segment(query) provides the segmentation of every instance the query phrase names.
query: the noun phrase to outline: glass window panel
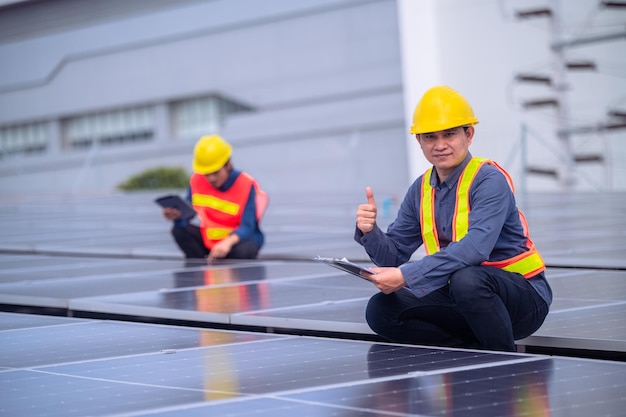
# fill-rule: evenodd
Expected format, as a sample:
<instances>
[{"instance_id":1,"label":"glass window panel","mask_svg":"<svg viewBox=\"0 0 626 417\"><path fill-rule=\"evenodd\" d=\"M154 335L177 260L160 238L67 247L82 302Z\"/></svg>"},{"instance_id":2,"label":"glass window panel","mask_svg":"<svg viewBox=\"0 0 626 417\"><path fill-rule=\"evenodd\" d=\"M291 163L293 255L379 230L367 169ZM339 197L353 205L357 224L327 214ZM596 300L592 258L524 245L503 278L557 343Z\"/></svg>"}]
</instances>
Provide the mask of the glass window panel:
<instances>
[{"instance_id":1,"label":"glass window panel","mask_svg":"<svg viewBox=\"0 0 626 417\"><path fill-rule=\"evenodd\" d=\"M139 110L140 115L139 120L140 120L139 127L138 125L140 131L151 130L151 129L153 125L152 114L151 109L147 108L148 107L144 107L140 109Z\"/></svg>"},{"instance_id":2,"label":"glass window panel","mask_svg":"<svg viewBox=\"0 0 626 417\"><path fill-rule=\"evenodd\" d=\"M152 107L141 107L103 112L86 116L76 117L65 122L66 127L64 141L74 148L88 148L90 143L95 140L105 145L115 145L134 142L138 140L150 140L153 136L154 123Z\"/></svg>"},{"instance_id":3,"label":"glass window panel","mask_svg":"<svg viewBox=\"0 0 626 417\"><path fill-rule=\"evenodd\" d=\"M124 131L128 131L132 129L133 123L133 118L132 111L123 111L122 113L123 121L123 125Z\"/></svg>"},{"instance_id":4,"label":"glass window panel","mask_svg":"<svg viewBox=\"0 0 626 417\"><path fill-rule=\"evenodd\" d=\"M31 148L34 144L34 129L32 125L27 125L22 128L24 134L24 138L26 149Z\"/></svg>"},{"instance_id":5,"label":"glass window panel","mask_svg":"<svg viewBox=\"0 0 626 417\"><path fill-rule=\"evenodd\" d=\"M16 144L18 149L24 149L26 142L24 133L22 129L15 127L17 128L13 128L13 130L16 140Z\"/></svg>"},{"instance_id":6,"label":"glass window panel","mask_svg":"<svg viewBox=\"0 0 626 417\"><path fill-rule=\"evenodd\" d=\"M47 131L48 133L47 125L43 124L40 124L36 126L35 136L35 140L38 145L47 145Z\"/></svg>"},{"instance_id":7,"label":"glass window panel","mask_svg":"<svg viewBox=\"0 0 626 417\"><path fill-rule=\"evenodd\" d=\"M77 120L76 120L72 123L75 127L73 133L72 139L79 139L80 137L84 137L88 135L88 123L86 117L82 117Z\"/></svg>"},{"instance_id":8,"label":"glass window panel","mask_svg":"<svg viewBox=\"0 0 626 417\"><path fill-rule=\"evenodd\" d=\"M114 113L113 121L114 127L114 132L119 135L123 134L126 128L125 126L126 120L124 116L124 112L120 111L118 111Z\"/></svg>"},{"instance_id":9,"label":"glass window panel","mask_svg":"<svg viewBox=\"0 0 626 417\"><path fill-rule=\"evenodd\" d=\"M97 133L99 133L99 137L103 137L110 136L112 133L111 112L102 114L101 119L102 122L101 131Z\"/></svg>"},{"instance_id":10,"label":"glass window panel","mask_svg":"<svg viewBox=\"0 0 626 417\"><path fill-rule=\"evenodd\" d=\"M106 132L106 114L99 114L95 116L95 119L94 128L92 132L92 133L95 137L99 137L103 136Z\"/></svg>"},{"instance_id":11,"label":"glass window panel","mask_svg":"<svg viewBox=\"0 0 626 417\"><path fill-rule=\"evenodd\" d=\"M3 128L1 129L0 130L0 152L3 154L9 152L11 149L11 139L7 131L7 129Z\"/></svg>"}]
</instances>

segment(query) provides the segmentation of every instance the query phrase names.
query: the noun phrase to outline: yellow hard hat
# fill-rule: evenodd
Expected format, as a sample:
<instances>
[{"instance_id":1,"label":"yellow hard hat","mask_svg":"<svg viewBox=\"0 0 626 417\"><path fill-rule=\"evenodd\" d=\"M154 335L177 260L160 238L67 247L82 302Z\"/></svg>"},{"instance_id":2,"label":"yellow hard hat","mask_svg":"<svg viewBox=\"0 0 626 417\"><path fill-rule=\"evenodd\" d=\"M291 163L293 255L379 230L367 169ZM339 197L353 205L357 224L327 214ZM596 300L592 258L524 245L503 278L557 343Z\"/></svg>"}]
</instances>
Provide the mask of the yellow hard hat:
<instances>
[{"instance_id":1,"label":"yellow hard hat","mask_svg":"<svg viewBox=\"0 0 626 417\"><path fill-rule=\"evenodd\" d=\"M195 145L192 168L195 173L206 175L220 170L230 158L232 153L232 146L226 142L223 138L218 135L209 135L207 136L202 136Z\"/></svg>"},{"instance_id":2,"label":"yellow hard hat","mask_svg":"<svg viewBox=\"0 0 626 417\"><path fill-rule=\"evenodd\" d=\"M455 90L447 86L437 86L431 88L424 94L414 110L413 123L410 129L410 134L420 134L434 132L448 129L460 126L473 125L479 122L467 100Z\"/></svg>"}]
</instances>

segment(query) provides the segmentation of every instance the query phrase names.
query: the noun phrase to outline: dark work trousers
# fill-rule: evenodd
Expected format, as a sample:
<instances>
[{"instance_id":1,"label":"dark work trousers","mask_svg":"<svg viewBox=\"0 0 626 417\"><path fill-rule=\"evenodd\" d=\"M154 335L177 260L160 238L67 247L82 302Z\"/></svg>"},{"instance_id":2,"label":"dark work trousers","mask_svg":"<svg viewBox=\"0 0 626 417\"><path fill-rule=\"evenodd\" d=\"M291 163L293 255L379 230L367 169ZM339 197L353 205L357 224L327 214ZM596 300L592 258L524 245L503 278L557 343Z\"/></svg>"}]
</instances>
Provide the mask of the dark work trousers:
<instances>
[{"instance_id":1,"label":"dark work trousers","mask_svg":"<svg viewBox=\"0 0 626 417\"><path fill-rule=\"evenodd\" d=\"M178 227L174 226L171 231L173 237L179 247L188 259L195 258L204 258L209 255L210 251L204 244L201 233L200 228L193 225L188 225L185 227ZM233 246L226 258L231 259L256 259L260 248L257 243L250 239L246 239Z\"/></svg>"},{"instance_id":2,"label":"dark work trousers","mask_svg":"<svg viewBox=\"0 0 626 417\"><path fill-rule=\"evenodd\" d=\"M371 329L381 336L393 342L452 347L460 347L504 351L516 351L514 341L529 336L541 326L550 307L522 275L487 266L470 266L457 271L450 276L449 284L419 299L407 287L388 295L379 292L370 299L366 312L366 318Z\"/></svg>"}]
</instances>

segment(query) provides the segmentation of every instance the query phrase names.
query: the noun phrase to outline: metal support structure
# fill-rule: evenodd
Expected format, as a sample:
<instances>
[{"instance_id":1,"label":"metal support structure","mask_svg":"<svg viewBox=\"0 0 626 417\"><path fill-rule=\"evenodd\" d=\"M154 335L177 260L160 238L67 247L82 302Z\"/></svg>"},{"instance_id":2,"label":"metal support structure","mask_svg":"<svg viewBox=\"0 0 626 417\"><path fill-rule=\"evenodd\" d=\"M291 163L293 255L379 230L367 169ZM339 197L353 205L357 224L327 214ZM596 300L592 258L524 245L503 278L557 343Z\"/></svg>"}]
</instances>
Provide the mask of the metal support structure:
<instances>
[{"instance_id":1,"label":"metal support structure","mask_svg":"<svg viewBox=\"0 0 626 417\"><path fill-rule=\"evenodd\" d=\"M563 156L558 169L558 178L563 188L567 189L572 188L575 184L575 165L571 141L571 136L569 132L569 106L568 95L569 85L567 79L567 64L564 49L552 47L552 54L553 87L558 105L556 106L557 118L557 136L560 148ZM552 19L551 32L551 36L553 40L553 44L561 42L562 34L562 15L560 5L560 0L551 0Z\"/></svg>"},{"instance_id":2,"label":"metal support structure","mask_svg":"<svg viewBox=\"0 0 626 417\"><path fill-rule=\"evenodd\" d=\"M521 165L521 178L520 189L525 201L526 201L527 191L527 168L528 164L527 149L527 137L528 133L527 130L527 126L524 122L521 127L520 138Z\"/></svg>"},{"instance_id":3,"label":"metal support structure","mask_svg":"<svg viewBox=\"0 0 626 417\"><path fill-rule=\"evenodd\" d=\"M610 121L590 126L570 126L569 117L570 116L568 95L570 87L567 78L567 70L596 70L596 64L590 61L580 61L568 62L565 53L568 48L611 40L626 38L626 30L577 38L565 39L562 29L562 19L561 0L550 0L550 7L523 11L516 14L519 19L525 19L537 17L546 17L551 19L551 40L550 45L552 65L552 71L551 75L521 74L516 77L516 81L539 83L549 85L554 93L554 97L541 99L529 100L521 104L527 109L539 107L553 106L557 116L557 126L556 133L560 155L557 169L534 168L528 167L528 172L556 176L563 188L568 189L572 188L576 182L576 162L604 162L604 157L597 155L574 155L571 139L573 135L605 131L626 128L626 124L619 113L609 113ZM604 2L600 5L609 8L625 7L626 2Z\"/></svg>"},{"instance_id":4,"label":"metal support structure","mask_svg":"<svg viewBox=\"0 0 626 417\"><path fill-rule=\"evenodd\" d=\"M626 38L626 30L622 30L617 32L603 34L590 36L581 38L569 39L568 40L560 39L552 42L551 47L552 50L562 50L566 48L589 44L590 43L594 43L613 40L624 38ZM552 1L558 2L558 0L554 0Z\"/></svg>"}]
</instances>

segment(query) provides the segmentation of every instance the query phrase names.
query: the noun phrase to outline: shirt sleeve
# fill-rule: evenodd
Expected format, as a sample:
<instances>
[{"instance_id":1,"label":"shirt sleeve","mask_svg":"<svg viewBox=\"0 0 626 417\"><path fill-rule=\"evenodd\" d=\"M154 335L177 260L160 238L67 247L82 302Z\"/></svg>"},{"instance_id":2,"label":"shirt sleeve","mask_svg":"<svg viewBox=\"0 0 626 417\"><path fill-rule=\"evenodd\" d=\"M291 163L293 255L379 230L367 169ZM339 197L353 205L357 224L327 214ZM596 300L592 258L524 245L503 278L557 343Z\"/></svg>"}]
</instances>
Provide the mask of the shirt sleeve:
<instances>
[{"instance_id":1,"label":"shirt sleeve","mask_svg":"<svg viewBox=\"0 0 626 417\"><path fill-rule=\"evenodd\" d=\"M255 187L252 185L250 191L242 217L241 224L231 233L237 234L241 240L248 239L252 237L257 227L256 208L256 202L255 204L256 196Z\"/></svg>"},{"instance_id":2,"label":"shirt sleeve","mask_svg":"<svg viewBox=\"0 0 626 417\"><path fill-rule=\"evenodd\" d=\"M189 224L188 220L181 217L173 221L175 227L185 228ZM191 187L189 186L187 187L186 196L186 200L191 203L192 200L191 195Z\"/></svg>"}]
</instances>

